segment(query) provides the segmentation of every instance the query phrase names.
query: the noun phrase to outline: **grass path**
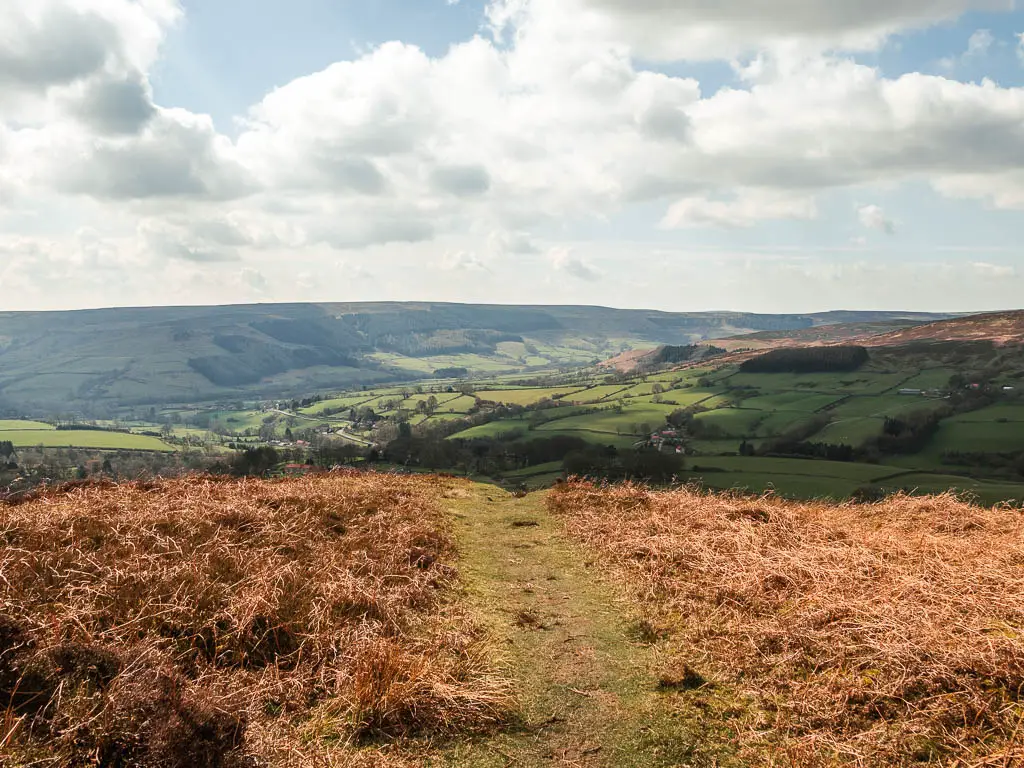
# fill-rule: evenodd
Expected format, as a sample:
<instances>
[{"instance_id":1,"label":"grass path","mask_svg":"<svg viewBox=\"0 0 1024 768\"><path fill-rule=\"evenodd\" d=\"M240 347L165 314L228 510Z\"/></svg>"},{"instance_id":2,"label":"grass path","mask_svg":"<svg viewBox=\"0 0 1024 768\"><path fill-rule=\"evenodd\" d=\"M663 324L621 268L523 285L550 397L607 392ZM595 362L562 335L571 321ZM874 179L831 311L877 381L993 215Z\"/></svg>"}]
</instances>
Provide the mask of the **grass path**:
<instances>
[{"instance_id":1,"label":"grass path","mask_svg":"<svg viewBox=\"0 0 1024 768\"><path fill-rule=\"evenodd\" d=\"M521 696L522 724L494 737L459 744L447 750L445 766L623 766L696 766L713 764L693 754L697 731L672 717L652 671L652 650L640 642L625 609L583 560L583 555L564 540L544 504L544 492L517 499L494 487L473 485L467 497L448 501L454 514L468 596L500 642Z\"/></svg>"}]
</instances>

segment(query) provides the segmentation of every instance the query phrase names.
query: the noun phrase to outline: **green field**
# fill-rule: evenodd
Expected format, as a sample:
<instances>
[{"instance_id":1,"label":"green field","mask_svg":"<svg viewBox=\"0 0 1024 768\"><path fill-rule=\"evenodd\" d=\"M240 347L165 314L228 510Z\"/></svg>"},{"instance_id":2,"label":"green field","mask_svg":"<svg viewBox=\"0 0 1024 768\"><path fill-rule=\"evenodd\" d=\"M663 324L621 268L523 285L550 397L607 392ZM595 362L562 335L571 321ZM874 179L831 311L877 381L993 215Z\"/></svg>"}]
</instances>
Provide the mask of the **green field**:
<instances>
[{"instance_id":1,"label":"green field","mask_svg":"<svg viewBox=\"0 0 1024 768\"><path fill-rule=\"evenodd\" d=\"M54 426L50 424L42 422L21 420L0 420L0 431L4 431L47 430L55 430Z\"/></svg>"},{"instance_id":2,"label":"green field","mask_svg":"<svg viewBox=\"0 0 1024 768\"><path fill-rule=\"evenodd\" d=\"M858 447L870 440L882 434L884 420L867 417L860 417L839 420L829 425L811 438L817 442Z\"/></svg>"},{"instance_id":3,"label":"green field","mask_svg":"<svg viewBox=\"0 0 1024 768\"><path fill-rule=\"evenodd\" d=\"M969 453L1007 453L1024 451L1024 425L1018 422L967 422L947 421L940 424L938 431L924 452L931 457L949 451L955 451Z\"/></svg>"},{"instance_id":4,"label":"green field","mask_svg":"<svg viewBox=\"0 0 1024 768\"><path fill-rule=\"evenodd\" d=\"M665 425L665 417L676 410L676 406L658 405L651 403L638 403L623 409L621 413L611 409L595 413L575 416L543 424L537 428L537 432L559 431L582 431L615 435L642 436L657 428ZM645 424L648 430L642 429Z\"/></svg>"},{"instance_id":5,"label":"green field","mask_svg":"<svg viewBox=\"0 0 1024 768\"><path fill-rule=\"evenodd\" d=\"M768 392L794 391L811 393L848 394L877 394L893 389L899 389L913 373L876 373L859 371L854 373L838 374L797 374L781 373L777 374L761 373L756 374L738 373L728 378L729 385L736 386L753 387Z\"/></svg>"},{"instance_id":6,"label":"green field","mask_svg":"<svg viewBox=\"0 0 1024 768\"><path fill-rule=\"evenodd\" d=\"M135 434L89 430L9 430L4 432L2 439L9 440L17 447L32 447L41 446L49 448L65 447L105 450L125 450L171 452L176 449L157 438Z\"/></svg>"},{"instance_id":7,"label":"green field","mask_svg":"<svg viewBox=\"0 0 1024 768\"><path fill-rule=\"evenodd\" d=\"M496 421L473 427L453 435L450 439L470 439L484 437L489 438L493 438L510 435L517 432L526 432L528 428L528 422L524 421L515 420L513 421Z\"/></svg>"},{"instance_id":8,"label":"green field","mask_svg":"<svg viewBox=\"0 0 1024 768\"><path fill-rule=\"evenodd\" d=\"M559 396L565 396L565 401L575 401L574 393L579 392L580 387L557 387L553 388L530 388L503 390L477 390L476 395L481 399L505 404L526 406L540 402L545 399L552 399Z\"/></svg>"}]
</instances>

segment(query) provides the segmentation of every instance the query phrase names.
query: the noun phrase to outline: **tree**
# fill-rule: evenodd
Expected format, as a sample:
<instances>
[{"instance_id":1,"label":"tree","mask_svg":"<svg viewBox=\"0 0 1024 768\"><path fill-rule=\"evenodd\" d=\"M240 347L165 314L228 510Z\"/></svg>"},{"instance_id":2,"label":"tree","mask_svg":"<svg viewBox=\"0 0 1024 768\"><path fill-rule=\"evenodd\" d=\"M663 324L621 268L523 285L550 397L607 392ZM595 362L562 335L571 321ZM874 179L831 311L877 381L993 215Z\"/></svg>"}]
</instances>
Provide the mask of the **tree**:
<instances>
[{"instance_id":1,"label":"tree","mask_svg":"<svg viewBox=\"0 0 1024 768\"><path fill-rule=\"evenodd\" d=\"M286 440L290 442L294 440L294 436L291 427L287 427L284 434Z\"/></svg>"}]
</instances>

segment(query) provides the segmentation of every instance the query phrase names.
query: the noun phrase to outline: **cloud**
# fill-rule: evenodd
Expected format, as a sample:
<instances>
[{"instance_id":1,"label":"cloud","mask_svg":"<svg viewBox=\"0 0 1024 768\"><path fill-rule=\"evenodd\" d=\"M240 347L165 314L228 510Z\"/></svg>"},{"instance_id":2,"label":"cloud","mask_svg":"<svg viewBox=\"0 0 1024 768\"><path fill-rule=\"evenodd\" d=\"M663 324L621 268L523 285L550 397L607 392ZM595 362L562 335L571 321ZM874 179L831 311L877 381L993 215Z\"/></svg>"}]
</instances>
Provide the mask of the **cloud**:
<instances>
[{"instance_id":1,"label":"cloud","mask_svg":"<svg viewBox=\"0 0 1024 768\"><path fill-rule=\"evenodd\" d=\"M978 57L986 55L989 51L996 40L989 29L979 29L973 33L969 39L965 56L972 57Z\"/></svg>"},{"instance_id":2,"label":"cloud","mask_svg":"<svg viewBox=\"0 0 1024 768\"><path fill-rule=\"evenodd\" d=\"M660 215L662 228L749 229L770 221L803 222L830 213L818 200L834 190L927 185L946 197L982 200L993 207L1024 210L1024 89L909 72L893 78L842 51L876 47L890 34L953 18L965 11L1006 5L965 0L868 0L853 5L806 0L630 0L495 0L487 14L500 41L481 34L433 56L406 42L388 42L277 87L242 115L232 136L219 132L210 117L155 103L149 77L168 31L183 13L173 0L36 0L0 17L0 212L9 231L52 226L65 254L81 220L95 222L97 241L58 264L115 263L125 253L121 238L167 269L217 270L238 277L241 262L267 277L269 296L280 283L270 261L308 259L311 275L345 251L402 254L404 269L474 270L485 264L496 275L547 268L587 283L615 284L615 264L591 250L547 249L573 232L638 226ZM658 59L717 59L733 66L735 81L708 93L681 65L654 72L649 62ZM893 233L895 224L878 206L864 206L857 212L865 229ZM979 58L994 45L991 33L978 29L966 49ZM601 264L601 272L577 254L583 252ZM719 237L660 233L659 238Z\"/></svg>"},{"instance_id":3,"label":"cloud","mask_svg":"<svg viewBox=\"0 0 1024 768\"><path fill-rule=\"evenodd\" d=\"M466 197L484 194L490 189L490 176L484 167L477 165L463 165L461 166L441 166L434 169L431 174L431 180L434 187L439 190L457 196Z\"/></svg>"},{"instance_id":4,"label":"cloud","mask_svg":"<svg viewBox=\"0 0 1024 768\"><path fill-rule=\"evenodd\" d=\"M757 190L740 190L726 200L697 197L685 198L672 205L662 221L662 227L668 229L709 226L727 228L749 228L762 221L785 219L809 220L817 217L817 209L813 198L804 196L793 196Z\"/></svg>"},{"instance_id":5,"label":"cloud","mask_svg":"<svg viewBox=\"0 0 1024 768\"><path fill-rule=\"evenodd\" d=\"M175 223L161 219L150 219L139 222L138 233L142 249L151 254L159 261L166 260L173 260L203 264L240 261L241 257L237 249L204 235L202 231L193 231L189 222Z\"/></svg>"},{"instance_id":6,"label":"cloud","mask_svg":"<svg viewBox=\"0 0 1024 768\"><path fill-rule=\"evenodd\" d=\"M93 140L78 137L72 146L64 148L68 157L54 156L57 166L52 172L55 186L62 191L115 200L179 197L187 197L195 200L237 198L254 190L247 172L231 158L232 149L229 141L215 132L210 118L183 111L160 109L138 136Z\"/></svg>"},{"instance_id":7,"label":"cloud","mask_svg":"<svg viewBox=\"0 0 1024 768\"><path fill-rule=\"evenodd\" d=\"M577 279L589 282L595 282L601 279L602 275L598 270L587 263L580 257L573 254L570 248L552 248L548 254L548 258L554 270L565 273Z\"/></svg>"},{"instance_id":8,"label":"cloud","mask_svg":"<svg viewBox=\"0 0 1024 768\"><path fill-rule=\"evenodd\" d=\"M876 48L889 36L898 31L925 27L954 18L971 9L1007 10L1008 0L863 0L857 3L827 2L816 0L639 0L499 0L489 7L490 25L497 35L521 34L523 29L542 30L553 39L566 38L574 28L578 37L599 40L614 40L649 58L668 60L724 60L772 48L798 49L807 52L830 50L866 50Z\"/></svg>"},{"instance_id":9,"label":"cloud","mask_svg":"<svg viewBox=\"0 0 1024 768\"><path fill-rule=\"evenodd\" d=\"M476 254L465 251L455 251L445 253L439 264L441 269L447 271L490 271L487 267Z\"/></svg>"},{"instance_id":10,"label":"cloud","mask_svg":"<svg viewBox=\"0 0 1024 768\"><path fill-rule=\"evenodd\" d=\"M1017 268L1006 265L995 265L990 263L980 262L973 262L969 265L975 273L983 277L996 279L1017 277Z\"/></svg>"},{"instance_id":11,"label":"cloud","mask_svg":"<svg viewBox=\"0 0 1024 768\"><path fill-rule=\"evenodd\" d=\"M896 226L893 220L887 217L883 209L877 205L864 205L858 209L858 215L860 223L864 228L871 229L881 232L888 235L894 235L896 232Z\"/></svg>"},{"instance_id":12,"label":"cloud","mask_svg":"<svg viewBox=\"0 0 1024 768\"><path fill-rule=\"evenodd\" d=\"M70 106L71 113L96 132L102 134L137 134L157 112L152 100L149 84L136 72L122 78L99 77L90 82L77 94Z\"/></svg>"}]
</instances>

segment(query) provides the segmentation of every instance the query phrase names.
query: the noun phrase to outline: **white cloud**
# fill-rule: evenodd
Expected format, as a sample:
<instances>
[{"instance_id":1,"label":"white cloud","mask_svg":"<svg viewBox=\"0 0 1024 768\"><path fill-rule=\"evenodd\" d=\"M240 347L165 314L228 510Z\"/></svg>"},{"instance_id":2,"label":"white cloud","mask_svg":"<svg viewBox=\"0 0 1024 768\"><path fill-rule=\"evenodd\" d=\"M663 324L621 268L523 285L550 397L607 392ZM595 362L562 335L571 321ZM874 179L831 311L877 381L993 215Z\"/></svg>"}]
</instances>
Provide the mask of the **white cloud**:
<instances>
[{"instance_id":1,"label":"white cloud","mask_svg":"<svg viewBox=\"0 0 1024 768\"><path fill-rule=\"evenodd\" d=\"M662 227L672 229L676 228L709 226L727 228L749 228L764 220L795 219L809 220L817 216L817 208L812 197L782 194L761 190L740 189L726 200L701 197L684 198L672 205L662 221Z\"/></svg>"},{"instance_id":2,"label":"white cloud","mask_svg":"<svg viewBox=\"0 0 1024 768\"><path fill-rule=\"evenodd\" d=\"M970 265L974 272L983 277L997 279L1016 277L1017 273L1016 268L1008 265L999 265L983 262L972 262Z\"/></svg>"},{"instance_id":3,"label":"white cloud","mask_svg":"<svg viewBox=\"0 0 1024 768\"><path fill-rule=\"evenodd\" d=\"M979 57L987 54L995 42L995 39L990 30L985 29L981 29L974 32L969 39L965 55L969 57Z\"/></svg>"},{"instance_id":4,"label":"white cloud","mask_svg":"<svg viewBox=\"0 0 1024 768\"><path fill-rule=\"evenodd\" d=\"M490 20L506 42L475 37L434 58L412 45L392 41L275 88L241 117L236 138L219 133L210 117L154 103L149 77L168 29L182 17L173 0L37 0L0 16L0 215L17 236L21 220L49 220L73 233L87 220L98 230L88 246L73 240L9 252L29 270L51 269L68 279L87 262L118 264L129 247L190 285L186 270L210 270L240 289L273 292L283 283L271 264L308 260L304 273L330 267L339 251L417 254L423 267L503 274L502 269L549 270L592 284L615 271L604 257L599 271L569 247L554 248L566 232L595 221L614 227L615 217L640 202L657 206L663 228L752 228L765 221L803 222L819 217L818 197L831 190L923 182L949 198L982 199L994 207L1024 210L1024 170L1018 150L1024 140L1024 89L911 73L893 79L836 51L872 47L896 30L927 26L971 9L1006 5L968 0L867 0L857 4L803 0L501 0L490 5ZM707 96L695 79L645 70L640 58L732 60L739 82ZM896 225L877 205L857 210L863 227L892 234ZM966 49L979 58L994 45L991 33L978 29Z\"/></svg>"},{"instance_id":5,"label":"white cloud","mask_svg":"<svg viewBox=\"0 0 1024 768\"><path fill-rule=\"evenodd\" d=\"M623 43L644 56L666 60L693 59L725 59L768 49L800 50L806 52L842 49L862 50L876 48L890 35L901 30L926 27L941 21L953 19L970 9L1007 10L1013 6L1012 0L862 0L856 3L813 0L635 0L499 0L490 6L490 23L498 32L543 30L551 39L561 39L575 30L579 37Z\"/></svg>"},{"instance_id":6,"label":"white cloud","mask_svg":"<svg viewBox=\"0 0 1024 768\"><path fill-rule=\"evenodd\" d=\"M565 273L580 280L591 282L599 281L602 276L601 272L589 264L581 257L574 254L570 248L559 247L551 249L548 254L548 258L552 266L556 271Z\"/></svg>"},{"instance_id":7,"label":"white cloud","mask_svg":"<svg viewBox=\"0 0 1024 768\"><path fill-rule=\"evenodd\" d=\"M896 234L896 225L894 221L888 217L883 209L877 205L872 204L863 206L858 209L858 216L861 224L864 228L871 229L890 235Z\"/></svg>"}]
</instances>

